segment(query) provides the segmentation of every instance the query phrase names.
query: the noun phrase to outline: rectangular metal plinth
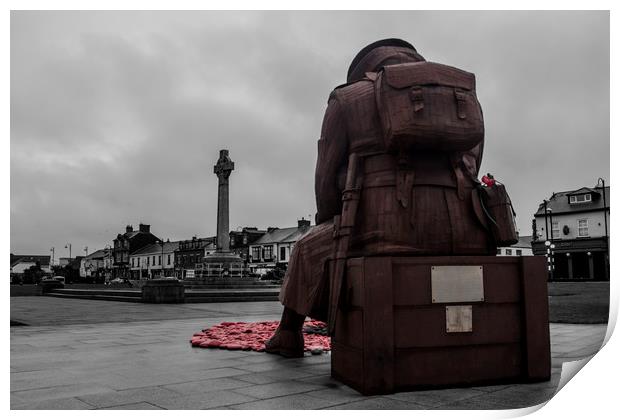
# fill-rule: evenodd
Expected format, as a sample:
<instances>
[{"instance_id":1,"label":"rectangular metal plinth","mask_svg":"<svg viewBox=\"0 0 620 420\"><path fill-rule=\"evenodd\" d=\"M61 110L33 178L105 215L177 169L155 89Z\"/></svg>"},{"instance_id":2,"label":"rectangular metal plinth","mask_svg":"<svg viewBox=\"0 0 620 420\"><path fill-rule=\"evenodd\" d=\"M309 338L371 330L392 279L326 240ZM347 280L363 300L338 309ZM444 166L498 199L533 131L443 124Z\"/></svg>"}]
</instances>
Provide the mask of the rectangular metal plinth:
<instances>
[{"instance_id":1,"label":"rectangular metal plinth","mask_svg":"<svg viewBox=\"0 0 620 420\"><path fill-rule=\"evenodd\" d=\"M344 289L347 293L346 305L339 306L335 332L332 338L332 376L365 395L376 395L423 388L466 386L501 382L546 381L550 379L551 365L548 314L547 280L544 258L536 256L518 257L474 256L404 257L377 256L348 258ZM448 303L433 303L431 297L456 300ZM450 294L441 288L456 285L457 293ZM462 272L477 269L480 274L463 276ZM433 271L437 271L433 294L431 278ZM470 302L464 299L479 299Z\"/></svg>"},{"instance_id":2,"label":"rectangular metal plinth","mask_svg":"<svg viewBox=\"0 0 620 420\"><path fill-rule=\"evenodd\" d=\"M479 302L484 301L483 270L482 266L479 265L473 266L431 266L431 291L433 303Z\"/></svg>"}]
</instances>

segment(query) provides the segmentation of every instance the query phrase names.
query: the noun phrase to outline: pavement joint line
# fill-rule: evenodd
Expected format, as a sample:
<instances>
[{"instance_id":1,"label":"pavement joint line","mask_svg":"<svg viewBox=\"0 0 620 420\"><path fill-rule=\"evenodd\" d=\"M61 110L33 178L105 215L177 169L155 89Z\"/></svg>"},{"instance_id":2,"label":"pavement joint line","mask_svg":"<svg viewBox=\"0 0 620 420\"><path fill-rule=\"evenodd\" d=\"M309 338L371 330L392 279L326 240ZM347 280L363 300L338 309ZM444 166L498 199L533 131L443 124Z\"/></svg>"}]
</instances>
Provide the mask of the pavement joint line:
<instances>
[{"instance_id":1,"label":"pavement joint line","mask_svg":"<svg viewBox=\"0 0 620 420\"><path fill-rule=\"evenodd\" d=\"M339 403L335 403L335 404L320 408L321 410L330 409L336 407L346 405L354 402L358 402L361 400L355 400L353 401L348 401ZM365 395L363 401L370 401L379 398L379 396L371 396L367 397Z\"/></svg>"},{"instance_id":2,"label":"pavement joint line","mask_svg":"<svg viewBox=\"0 0 620 420\"><path fill-rule=\"evenodd\" d=\"M256 401L266 401L275 399L280 398L292 396L306 394L310 393L308 392L316 391L316 389L314 390L309 390L282 395L273 396L273 397L260 398L254 397L250 395L250 397L256 398ZM234 392L238 389L243 389L247 387L242 387L240 388L236 388L229 391L231 391L243 396L249 396L238 392ZM233 404L229 404L232 405L237 405L246 404L244 403L237 403ZM321 399L323 398L317 397L313 397L316 398ZM252 385L257 386L257 383ZM325 399L324 399L322 400L329 401ZM374 398L376 397L371 397ZM347 403L349 402L344 402Z\"/></svg>"}]
</instances>

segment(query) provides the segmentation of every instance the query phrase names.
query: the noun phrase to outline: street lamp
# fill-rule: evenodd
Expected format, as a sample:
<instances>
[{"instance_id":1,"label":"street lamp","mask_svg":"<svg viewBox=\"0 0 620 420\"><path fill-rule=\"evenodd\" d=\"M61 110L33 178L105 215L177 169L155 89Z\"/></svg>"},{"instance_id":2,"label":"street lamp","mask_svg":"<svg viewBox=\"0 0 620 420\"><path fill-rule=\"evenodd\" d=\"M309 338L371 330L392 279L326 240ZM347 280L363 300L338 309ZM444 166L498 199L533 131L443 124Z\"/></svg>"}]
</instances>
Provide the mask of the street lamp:
<instances>
[{"instance_id":1,"label":"street lamp","mask_svg":"<svg viewBox=\"0 0 620 420\"><path fill-rule=\"evenodd\" d=\"M160 240L161 246L161 259L160 263L161 269L160 277L163 278L164 276L164 243L163 239Z\"/></svg>"},{"instance_id":2,"label":"street lamp","mask_svg":"<svg viewBox=\"0 0 620 420\"><path fill-rule=\"evenodd\" d=\"M552 213L552 209L550 208L546 208L545 211L549 213L549 217L551 230L551 236L550 240L552 241L554 240L553 233L553 224Z\"/></svg>"},{"instance_id":3,"label":"street lamp","mask_svg":"<svg viewBox=\"0 0 620 420\"><path fill-rule=\"evenodd\" d=\"M546 241L550 240L549 239L549 232L547 220L547 205L548 201L547 200L543 200L544 208L545 226L545 233Z\"/></svg>"},{"instance_id":4,"label":"street lamp","mask_svg":"<svg viewBox=\"0 0 620 420\"><path fill-rule=\"evenodd\" d=\"M606 275L608 274L609 252L609 238L608 231L607 212L606 197L605 180L599 177L597 183L602 185L603 197L603 203L604 205L603 210L604 218L605 232L606 254L606 263L605 265Z\"/></svg>"},{"instance_id":5,"label":"street lamp","mask_svg":"<svg viewBox=\"0 0 620 420\"><path fill-rule=\"evenodd\" d=\"M108 244L106 244L104 248L106 257L105 255L106 260L104 262L105 279L104 281L106 282L110 280L111 275L112 261L111 263L112 257L112 247Z\"/></svg>"}]
</instances>

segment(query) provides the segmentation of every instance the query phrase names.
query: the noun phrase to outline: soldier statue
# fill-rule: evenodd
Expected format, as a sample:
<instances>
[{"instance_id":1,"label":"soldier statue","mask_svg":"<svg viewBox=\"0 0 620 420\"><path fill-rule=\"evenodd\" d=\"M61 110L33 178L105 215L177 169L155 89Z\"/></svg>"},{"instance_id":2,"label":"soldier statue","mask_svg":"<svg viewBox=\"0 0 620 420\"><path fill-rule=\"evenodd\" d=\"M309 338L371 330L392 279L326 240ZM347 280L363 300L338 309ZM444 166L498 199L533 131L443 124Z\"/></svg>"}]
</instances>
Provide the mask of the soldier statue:
<instances>
[{"instance_id":1,"label":"soldier statue","mask_svg":"<svg viewBox=\"0 0 620 420\"><path fill-rule=\"evenodd\" d=\"M352 218L354 225L348 232L346 251L347 256L395 255L496 255L498 241L492 234L480 197L477 178L483 151L483 134L482 113L476 98L472 75L454 68L426 62L411 44L399 39L384 39L366 46L355 56L348 70L347 82L331 92L323 121L315 173L316 227L296 243L280 294L280 300L284 307L280 325L272 338L266 342L266 351L288 357L302 357L304 353L302 328L306 316L323 321L334 321L328 317L330 302L334 302L334 272L329 266L339 257L335 249L339 232L345 232L345 218ZM418 139L415 147L410 148L403 142L399 143L398 130L412 134L407 124L417 124L414 131L421 132L430 127L431 131ZM453 123L434 137L432 131L449 113L454 114ZM409 115L421 115L430 120L426 126L407 120ZM354 201L356 214L345 216ZM357 173L350 175L354 166Z\"/></svg>"}]
</instances>

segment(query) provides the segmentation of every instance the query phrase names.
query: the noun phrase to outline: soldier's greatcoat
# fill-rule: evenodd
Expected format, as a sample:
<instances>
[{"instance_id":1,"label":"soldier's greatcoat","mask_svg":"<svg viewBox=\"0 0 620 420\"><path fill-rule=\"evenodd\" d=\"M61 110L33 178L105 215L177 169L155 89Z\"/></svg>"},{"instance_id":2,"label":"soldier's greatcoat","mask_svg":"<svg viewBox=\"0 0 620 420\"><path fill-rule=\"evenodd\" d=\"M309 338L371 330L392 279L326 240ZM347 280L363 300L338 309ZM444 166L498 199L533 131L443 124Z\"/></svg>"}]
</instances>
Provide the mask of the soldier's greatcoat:
<instances>
[{"instance_id":1,"label":"soldier's greatcoat","mask_svg":"<svg viewBox=\"0 0 620 420\"><path fill-rule=\"evenodd\" d=\"M495 255L496 249L474 208L477 198L472 179L477 176L482 154L483 144L458 155L430 151L408 155L404 164L401 156L387 153L383 145L381 127L371 79L363 79L335 89L330 96L319 141L315 178L315 189L317 208L316 227L296 243L280 294L281 304L299 313L325 320L327 315L328 275L326 268L328 260L333 257L333 216L341 214L342 198L349 155L354 152L361 156L362 190L350 250L351 256L387 254L396 255ZM408 54L407 49L399 47L382 47L373 50L365 71L374 71L381 65L423 60L420 56Z\"/></svg>"}]
</instances>

